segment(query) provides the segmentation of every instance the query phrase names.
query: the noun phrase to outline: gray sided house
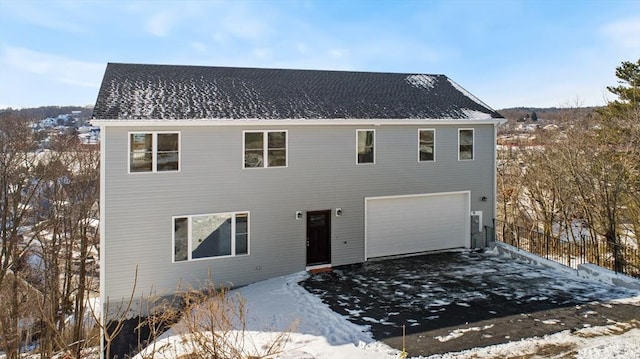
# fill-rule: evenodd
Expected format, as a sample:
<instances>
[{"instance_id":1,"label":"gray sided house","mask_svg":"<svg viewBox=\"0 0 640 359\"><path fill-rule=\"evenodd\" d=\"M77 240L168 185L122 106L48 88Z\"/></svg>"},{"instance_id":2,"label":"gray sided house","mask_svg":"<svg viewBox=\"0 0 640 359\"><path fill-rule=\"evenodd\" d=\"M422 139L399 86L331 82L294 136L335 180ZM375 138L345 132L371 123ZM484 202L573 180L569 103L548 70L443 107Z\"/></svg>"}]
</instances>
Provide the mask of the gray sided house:
<instances>
[{"instance_id":1,"label":"gray sided house","mask_svg":"<svg viewBox=\"0 0 640 359\"><path fill-rule=\"evenodd\" d=\"M103 302L116 303L132 295L137 267L137 283L134 296L165 295L212 280L217 285L238 286L319 266L335 266L366 261L373 258L443 249L485 247L484 226L490 226L495 215L496 126L503 122L502 116L443 75L129 64L109 63L94 107L93 122L101 127L101 293Z\"/></svg>"}]
</instances>

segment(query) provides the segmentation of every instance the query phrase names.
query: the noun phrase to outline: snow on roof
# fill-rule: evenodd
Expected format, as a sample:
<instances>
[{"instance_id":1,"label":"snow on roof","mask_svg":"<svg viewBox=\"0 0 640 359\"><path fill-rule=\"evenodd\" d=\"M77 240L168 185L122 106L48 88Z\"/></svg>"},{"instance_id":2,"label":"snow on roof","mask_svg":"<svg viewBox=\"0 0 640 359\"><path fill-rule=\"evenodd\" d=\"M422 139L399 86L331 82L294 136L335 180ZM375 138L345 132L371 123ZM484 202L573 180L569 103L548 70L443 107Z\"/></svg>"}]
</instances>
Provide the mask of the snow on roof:
<instances>
[{"instance_id":1,"label":"snow on roof","mask_svg":"<svg viewBox=\"0 0 640 359\"><path fill-rule=\"evenodd\" d=\"M454 81L450 79L448 79L452 86L469 98L478 103L488 108L491 108L483 102Z\"/></svg>"},{"instance_id":2,"label":"snow on roof","mask_svg":"<svg viewBox=\"0 0 640 359\"><path fill-rule=\"evenodd\" d=\"M487 113L475 110L467 109L461 109L461 112L465 114L465 118L472 119L485 119L489 117Z\"/></svg>"},{"instance_id":3,"label":"snow on roof","mask_svg":"<svg viewBox=\"0 0 640 359\"><path fill-rule=\"evenodd\" d=\"M408 74L365 72L191 66L128 64L109 63L107 67L94 109L93 118L100 120L174 120L197 119L398 119L478 119L503 118L497 112L470 94L443 75Z\"/></svg>"},{"instance_id":4,"label":"snow on roof","mask_svg":"<svg viewBox=\"0 0 640 359\"><path fill-rule=\"evenodd\" d=\"M434 88L434 85L436 80L433 76L423 75L411 75L406 78L407 82L408 82L414 86L420 88L430 89Z\"/></svg>"}]
</instances>

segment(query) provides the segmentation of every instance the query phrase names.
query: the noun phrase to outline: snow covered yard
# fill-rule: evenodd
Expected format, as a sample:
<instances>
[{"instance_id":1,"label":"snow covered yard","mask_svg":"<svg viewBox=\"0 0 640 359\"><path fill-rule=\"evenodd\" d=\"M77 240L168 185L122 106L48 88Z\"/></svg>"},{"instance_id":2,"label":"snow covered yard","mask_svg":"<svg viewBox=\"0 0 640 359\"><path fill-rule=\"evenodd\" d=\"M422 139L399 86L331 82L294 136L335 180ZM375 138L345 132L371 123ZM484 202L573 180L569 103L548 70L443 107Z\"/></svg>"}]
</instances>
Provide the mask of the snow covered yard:
<instances>
[{"instance_id":1,"label":"snow covered yard","mask_svg":"<svg viewBox=\"0 0 640 359\"><path fill-rule=\"evenodd\" d=\"M297 283L307 278L308 274L303 271L289 276L275 278L260 282L232 291L239 294L245 301L247 311L246 324L247 333L242 337L246 347L257 355L261 354L263 346L270 342L281 332L290 332L286 346L277 357L283 359L305 358L309 359L316 358L377 358L384 359L397 357L398 351L374 340L366 327L353 324L340 315L334 312L318 298L305 290ZM155 348L166 347L153 358L174 358L189 351L183 344L180 322L161 337L160 341L155 344ZM135 359L144 359L144 353Z\"/></svg>"},{"instance_id":2,"label":"snow covered yard","mask_svg":"<svg viewBox=\"0 0 640 359\"><path fill-rule=\"evenodd\" d=\"M403 272L398 265L389 261L337 268L333 272L313 275L302 273L271 279L235 290L246 300L247 316L243 342L257 354L282 331L291 331L280 354L271 357L284 359L301 358L399 358L402 354L395 343L402 341L394 329L404 324L397 318L404 318L408 333L407 342L423 343L421 347L456 348L431 355L420 355L421 345L406 348L410 358L496 358L535 355L539 357L614 358L640 358L640 293L574 278L565 273L526 264L492 253L454 253L449 267L444 268L435 255L400 259L414 269ZM174 358L188 352L176 327L163 335L155 347L165 347L165 356L156 354L155 358ZM410 261L420 260L442 269L432 276L420 273L423 269ZM309 288L309 282L336 289L336 295L312 289L317 294L311 294L297 283ZM522 310L481 307L494 300L499 308L510 302ZM407 305L390 308L389 298L396 298ZM407 311L410 307L421 308L421 314L411 318ZM359 268L371 272L367 276L353 272ZM347 285L340 283L350 277L354 280ZM375 275L386 272L392 279ZM484 314L473 313L478 306ZM373 286L383 288L378 292L372 290ZM370 304L363 300L372 296ZM395 344L395 349L385 343Z\"/></svg>"}]
</instances>

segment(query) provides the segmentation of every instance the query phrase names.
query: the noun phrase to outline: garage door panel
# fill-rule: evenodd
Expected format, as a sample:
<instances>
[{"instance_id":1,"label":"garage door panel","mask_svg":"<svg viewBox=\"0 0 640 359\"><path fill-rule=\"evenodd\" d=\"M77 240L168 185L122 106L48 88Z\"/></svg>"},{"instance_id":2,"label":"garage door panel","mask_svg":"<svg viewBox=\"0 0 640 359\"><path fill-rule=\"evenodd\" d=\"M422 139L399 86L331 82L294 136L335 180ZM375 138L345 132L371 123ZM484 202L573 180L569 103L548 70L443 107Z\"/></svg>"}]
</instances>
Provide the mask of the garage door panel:
<instances>
[{"instance_id":1,"label":"garage door panel","mask_svg":"<svg viewBox=\"0 0 640 359\"><path fill-rule=\"evenodd\" d=\"M367 258L460 247L466 246L468 228L467 223L469 214L468 207L468 192L422 195L385 198L367 198Z\"/></svg>"}]
</instances>

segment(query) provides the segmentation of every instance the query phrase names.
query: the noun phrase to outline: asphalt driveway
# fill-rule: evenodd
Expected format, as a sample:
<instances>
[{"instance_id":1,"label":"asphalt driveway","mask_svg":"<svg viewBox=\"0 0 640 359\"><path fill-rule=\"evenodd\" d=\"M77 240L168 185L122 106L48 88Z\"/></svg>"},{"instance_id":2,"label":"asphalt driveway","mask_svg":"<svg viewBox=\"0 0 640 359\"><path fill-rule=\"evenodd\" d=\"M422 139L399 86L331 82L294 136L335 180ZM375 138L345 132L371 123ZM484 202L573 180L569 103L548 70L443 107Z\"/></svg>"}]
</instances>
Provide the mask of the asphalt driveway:
<instances>
[{"instance_id":1,"label":"asphalt driveway","mask_svg":"<svg viewBox=\"0 0 640 359\"><path fill-rule=\"evenodd\" d=\"M640 292L579 279L560 272L523 262L491 252L459 252L432 254L337 267L330 272L314 274L301 283L304 288L318 296L334 310L357 324L369 326L375 339L383 341L395 348L402 349L402 326L406 328L406 350L411 355L429 355L495 344L572 329L623 322L636 326L640 323L640 307L636 305L606 303L610 300L638 296Z\"/></svg>"}]
</instances>

